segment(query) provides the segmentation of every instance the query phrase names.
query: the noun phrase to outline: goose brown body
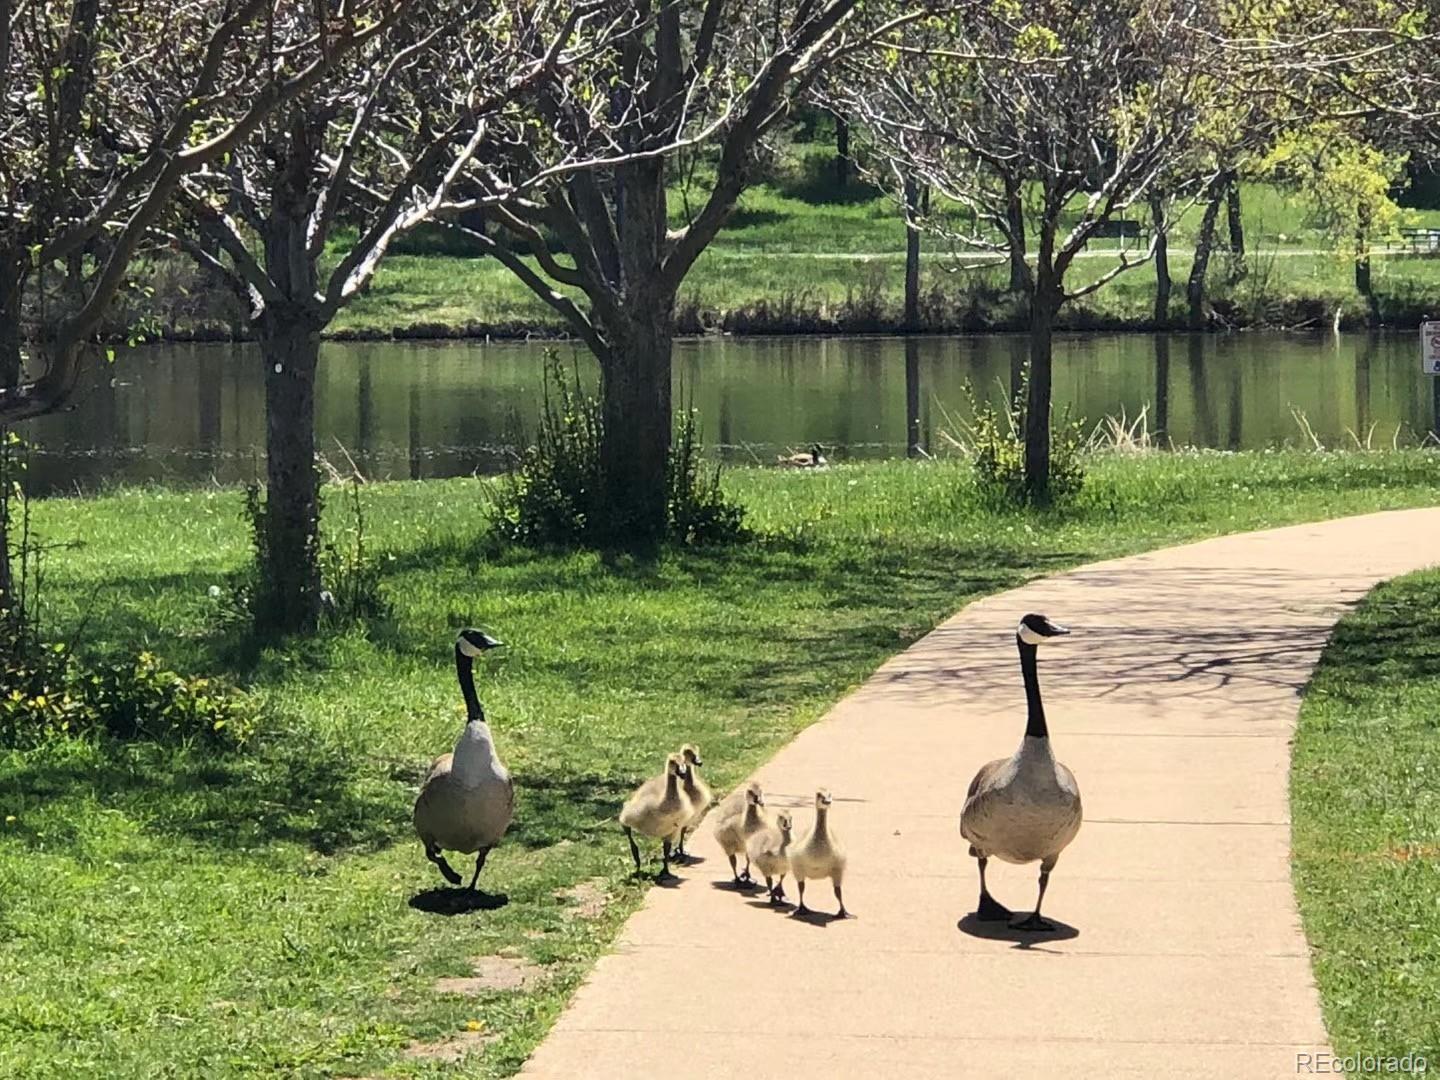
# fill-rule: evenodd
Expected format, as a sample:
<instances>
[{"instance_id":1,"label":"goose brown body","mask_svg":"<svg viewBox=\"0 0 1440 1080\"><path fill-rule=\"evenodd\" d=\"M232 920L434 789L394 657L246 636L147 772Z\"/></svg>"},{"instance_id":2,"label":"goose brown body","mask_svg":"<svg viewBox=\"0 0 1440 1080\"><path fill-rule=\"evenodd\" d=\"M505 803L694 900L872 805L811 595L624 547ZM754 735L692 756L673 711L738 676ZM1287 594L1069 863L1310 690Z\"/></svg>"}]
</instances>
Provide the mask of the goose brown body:
<instances>
[{"instance_id":1,"label":"goose brown body","mask_svg":"<svg viewBox=\"0 0 1440 1080\"><path fill-rule=\"evenodd\" d=\"M1016 633L1027 703L1027 725L1020 746L1012 756L988 762L973 777L961 813L960 830L979 866L980 893L976 916L983 921L1008 919L1012 913L994 900L987 888L985 874L991 856L1013 864L1040 863L1039 890L1034 913L1015 926L1029 930L1054 929L1039 915L1050 875L1064 849L1074 840L1082 824L1083 812L1078 783L1070 770L1054 758L1039 685L1036 656L1038 645L1069 633L1044 616L1031 613L1023 617Z\"/></svg>"},{"instance_id":2,"label":"goose brown body","mask_svg":"<svg viewBox=\"0 0 1440 1080\"><path fill-rule=\"evenodd\" d=\"M478 855L470 886L473 890L490 849L502 839L513 817L514 787L511 775L499 758L489 726L474 687L473 659L502 644L482 632L468 629L461 632L454 647L457 675L466 707L467 721L452 751L435 758L423 782L411 818L428 857L448 881L458 885L462 880L444 858L445 850Z\"/></svg>"}]
</instances>

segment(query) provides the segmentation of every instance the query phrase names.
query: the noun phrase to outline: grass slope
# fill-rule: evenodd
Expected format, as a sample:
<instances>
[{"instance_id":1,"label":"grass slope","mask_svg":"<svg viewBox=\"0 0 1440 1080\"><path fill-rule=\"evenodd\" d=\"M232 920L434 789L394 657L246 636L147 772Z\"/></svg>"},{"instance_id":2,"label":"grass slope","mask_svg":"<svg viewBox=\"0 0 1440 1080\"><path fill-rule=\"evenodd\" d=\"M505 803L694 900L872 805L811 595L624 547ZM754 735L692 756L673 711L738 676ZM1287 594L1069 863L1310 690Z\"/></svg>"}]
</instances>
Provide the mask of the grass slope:
<instances>
[{"instance_id":1,"label":"grass slope","mask_svg":"<svg viewBox=\"0 0 1440 1080\"><path fill-rule=\"evenodd\" d=\"M1440 853L1440 579L1440 570L1403 577L1382 585L1340 623L1323 656L1302 710L1292 769L1294 875L1329 1030L1338 1054L1422 1055L1433 1065L1440 1060Z\"/></svg>"},{"instance_id":2,"label":"grass slope","mask_svg":"<svg viewBox=\"0 0 1440 1080\"><path fill-rule=\"evenodd\" d=\"M739 470L726 479L770 538L742 549L672 553L653 563L583 554L488 553L474 543L483 519L483 484L474 480L378 485L366 490L371 546L384 554L394 620L370 629L260 652L226 629L209 589L246 556L237 492L137 492L40 504L37 522L48 541L82 540L85 546L51 559L48 617L56 629L81 627L87 650L152 648L185 669L230 673L265 701L271 733L245 754L216 757L150 746L61 745L29 753L0 753L0 1075L22 1077L442 1075L457 1068L404 1056L408 1043L451 1039L470 1028L494 1036L458 1068L470 1076L504 1076L516 1070L642 895L613 817L624 793L684 740L698 741L718 789L733 784L889 656L970 599L1079 562L1229 531L1435 501L1440 458L1422 453L1195 454L1099 458L1083 501L1063 514L994 513L979 502L966 469L945 463L848 466L813 475ZM462 717L449 659L455 627L469 622L489 627L512 647L481 666L480 688L519 789L516 826L488 864L483 884L508 904L445 919L410 906L440 883L409 833L409 806L424 764L452 743ZM504 953L543 966L544 980L522 992L436 993L435 979L469 974L471 958Z\"/></svg>"},{"instance_id":3,"label":"grass slope","mask_svg":"<svg viewBox=\"0 0 1440 1080\"><path fill-rule=\"evenodd\" d=\"M903 295L904 225L895 203L886 197L830 202L809 201L791 188L761 185L748 190L729 224L700 258L681 290L680 322L683 329L717 325L740 333L892 329L899 325ZM499 332L563 329L562 319L493 260L441 255L394 255L387 259L370 290L340 314L331 329L338 334L440 333L487 328ZM1329 241L1305 225L1305 210L1272 186L1245 185L1243 202L1249 258L1247 275L1228 283L1225 253L1218 251L1210 269L1210 293L1246 322L1291 323L1312 315L1306 304L1328 314L1338 304L1353 322L1364 319L1366 305L1354 288L1353 271L1343 257L1312 252L1329 250ZM944 244L927 238L922 268L923 320L930 330L1013 325L1018 317L1011 304L994 296L1007 279L1002 269L954 273L956 261ZM1153 313L1154 269L1148 264L1128 273L1064 313L1065 325L1148 325ZM1375 261L1375 286L1389 322L1413 320L1440 283L1440 259L1405 255L1399 250ZM1172 233L1173 319L1183 323L1185 286L1201 210L1193 207ZM1078 260L1072 271L1072 289L1091 283L1115 263L1112 255ZM1417 224L1440 225L1440 212L1412 211L1409 220ZM677 225L683 222L683 200L670 200ZM1091 249L1098 254L1114 248L1113 242L1097 241Z\"/></svg>"}]
</instances>

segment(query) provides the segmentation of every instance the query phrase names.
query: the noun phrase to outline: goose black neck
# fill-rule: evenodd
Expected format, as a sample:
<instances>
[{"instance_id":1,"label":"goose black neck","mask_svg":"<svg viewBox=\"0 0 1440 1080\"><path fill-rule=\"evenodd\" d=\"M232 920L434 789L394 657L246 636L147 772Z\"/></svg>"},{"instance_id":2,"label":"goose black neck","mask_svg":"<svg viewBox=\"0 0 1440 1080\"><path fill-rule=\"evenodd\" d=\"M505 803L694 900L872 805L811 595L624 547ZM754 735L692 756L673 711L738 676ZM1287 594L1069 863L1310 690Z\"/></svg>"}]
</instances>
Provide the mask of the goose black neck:
<instances>
[{"instance_id":1,"label":"goose black neck","mask_svg":"<svg viewBox=\"0 0 1440 1080\"><path fill-rule=\"evenodd\" d=\"M1017 639L1028 706L1027 723L1025 733L1026 737L1048 738L1048 730L1038 681L1037 666L1037 646Z\"/></svg>"},{"instance_id":2,"label":"goose black neck","mask_svg":"<svg viewBox=\"0 0 1440 1080\"><path fill-rule=\"evenodd\" d=\"M484 712L476 692L473 674L473 659L464 653L457 643L455 652L457 675L466 706L467 720L484 720Z\"/></svg>"}]
</instances>

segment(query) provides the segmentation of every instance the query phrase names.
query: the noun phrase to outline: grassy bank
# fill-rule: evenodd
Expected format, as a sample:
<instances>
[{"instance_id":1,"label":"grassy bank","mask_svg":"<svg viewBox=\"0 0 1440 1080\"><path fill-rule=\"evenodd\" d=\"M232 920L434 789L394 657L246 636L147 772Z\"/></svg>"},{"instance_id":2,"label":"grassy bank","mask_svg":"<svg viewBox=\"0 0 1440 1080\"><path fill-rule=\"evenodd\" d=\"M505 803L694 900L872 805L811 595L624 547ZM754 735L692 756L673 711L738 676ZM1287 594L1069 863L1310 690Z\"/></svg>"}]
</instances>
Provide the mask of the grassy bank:
<instances>
[{"instance_id":1,"label":"grassy bank","mask_svg":"<svg viewBox=\"0 0 1440 1080\"><path fill-rule=\"evenodd\" d=\"M818 202L805 190L763 185L747 191L731 222L699 260L680 292L678 318L682 332L785 333L891 332L902 327L905 227L894 203L883 197ZM494 260L452 254L398 254L388 257L370 290L337 316L330 333L345 338L519 336L564 333L563 321ZM1305 209L1273 188L1251 185L1244 189L1247 254L1243 276L1233 276L1227 254L1218 251L1211 265L1209 295L1221 325L1256 326L1330 325L1338 307L1344 326L1364 326L1368 307L1354 288L1352 267L1342 258L1322 253L1330 242L1304 224ZM1003 290L1008 277L1001 268L955 273L957 259L939 241L926 240L922 268L921 325L934 332L1022 329L1023 315ZM1387 325L1414 325L1440 290L1440 258L1407 254L1398 248L1375 259L1375 286ZM1065 310L1061 322L1068 329L1139 329L1153 326L1154 268L1144 265ZM224 319L182 267L169 269L156 284L154 319L182 331L223 326ZM1171 233L1172 325L1185 323L1185 288L1200 213L1192 210ZM1072 288L1092 282L1114 264L1114 241L1099 241L1072 269ZM1440 225L1440 212L1413 212L1414 224ZM677 225L683 220L683 201L671 199Z\"/></svg>"},{"instance_id":2,"label":"grassy bank","mask_svg":"<svg viewBox=\"0 0 1440 1080\"><path fill-rule=\"evenodd\" d=\"M1434 1068L1440 1052L1440 828L1440 571L1427 571L1383 584L1340 624L1323 657L1302 711L1292 774L1295 878L1329 1030L1338 1054L1424 1055Z\"/></svg>"},{"instance_id":3,"label":"grassy bank","mask_svg":"<svg viewBox=\"0 0 1440 1080\"><path fill-rule=\"evenodd\" d=\"M1380 454L1181 454L1101 457L1082 501L1062 514L997 513L982 506L962 466L900 462L806 474L738 470L726 479L767 539L737 550L672 553L657 562L488 550L476 542L483 518L482 484L474 480L376 485L366 490L371 548L385 555L384 586L395 612L383 625L285 648L256 651L229 623L208 590L246 557L238 492L139 492L39 504L38 526L48 540L84 542L50 561L47 619L93 653L151 648L181 668L226 674L245 683L264 705L266 733L248 752L222 758L151 746L66 745L0 756L0 1076L47 1077L438 1075L445 1067L406 1050L470 1039L466 1075L501 1076L516 1070L642 894L612 818L625 792L685 739L700 743L715 785L727 788L891 655L970 599L1076 563L1219 533L1436 501L1440 457L1418 451ZM438 881L409 832L408 809L423 766L452 743L462 716L448 655L455 628L470 622L492 630L512 647L482 667L479 686L518 786L517 823L488 864L483 884L507 903L449 918L419 910ZM437 993L436 979L469 976L476 956L535 966L525 989Z\"/></svg>"}]
</instances>

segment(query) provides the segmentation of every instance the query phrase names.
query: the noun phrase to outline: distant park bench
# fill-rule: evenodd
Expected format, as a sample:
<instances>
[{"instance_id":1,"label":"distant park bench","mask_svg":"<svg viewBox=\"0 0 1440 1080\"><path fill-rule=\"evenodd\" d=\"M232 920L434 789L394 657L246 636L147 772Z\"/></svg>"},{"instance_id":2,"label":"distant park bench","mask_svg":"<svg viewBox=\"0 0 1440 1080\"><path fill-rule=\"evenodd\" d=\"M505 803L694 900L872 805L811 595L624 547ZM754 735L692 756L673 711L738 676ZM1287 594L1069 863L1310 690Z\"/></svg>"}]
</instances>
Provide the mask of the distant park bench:
<instances>
[{"instance_id":1,"label":"distant park bench","mask_svg":"<svg viewBox=\"0 0 1440 1080\"><path fill-rule=\"evenodd\" d=\"M1440 229L1432 228L1403 228L1400 230L1401 244L1416 253L1440 251Z\"/></svg>"},{"instance_id":2,"label":"distant park bench","mask_svg":"<svg viewBox=\"0 0 1440 1080\"><path fill-rule=\"evenodd\" d=\"M1090 239L1114 239L1119 241L1119 245L1123 250L1127 240L1134 240L1138 246L1143 241L1148 230L1139 221L1125 220L1109 220L1098 223L1091 235Z\"/></svg>"}]
</instances>

